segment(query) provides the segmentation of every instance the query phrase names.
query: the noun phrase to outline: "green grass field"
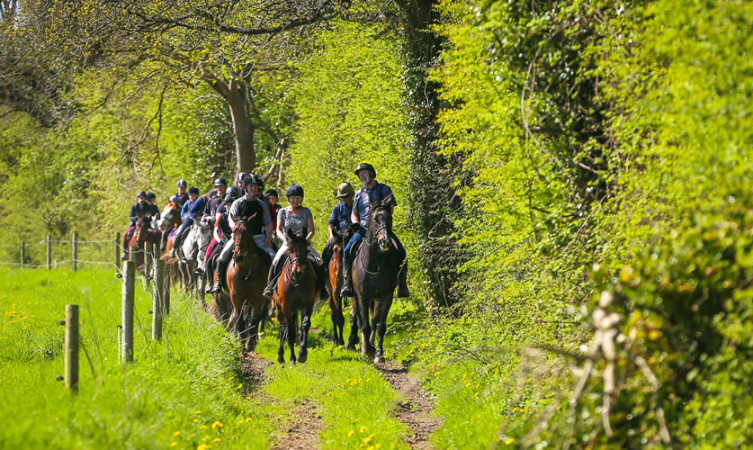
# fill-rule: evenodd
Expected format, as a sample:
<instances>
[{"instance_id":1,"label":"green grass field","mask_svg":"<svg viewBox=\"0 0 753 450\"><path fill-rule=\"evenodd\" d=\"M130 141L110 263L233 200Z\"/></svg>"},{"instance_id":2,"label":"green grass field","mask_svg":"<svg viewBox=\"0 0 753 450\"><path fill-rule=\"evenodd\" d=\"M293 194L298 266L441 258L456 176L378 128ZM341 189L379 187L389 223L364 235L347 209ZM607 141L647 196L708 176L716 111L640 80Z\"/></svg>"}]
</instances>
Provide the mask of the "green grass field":
<instances>
[{"instance_id":1,"label":"green grass field","mask_svg":"<svg viewBox=\"0 0 753 450\"><path fill-rule=\"evenodd\" d=\"M0 380L0 448L268 448L288 430L287 425L295 421L302 400L313 406L320 417L318 435L321 448L402 448L406 427L390 415L399 396L372 365L355 354L336 347L315 333L310 334L310 360L291 369L272 364L267 371L266 382L245 397L237 340L216 323L192 300L173 292L170 317L166 317L163 342L151 341L151 296L136 281L135 362L126 365L118 362L116 326L120 323L122 281L111 271L0 270L0 360L3 368ZM79 393L73 396L56 377L63 374L64 327L59 324L69 303L80 305L81 361ZM277 333L273 324L257 349L262 357L276 361ZM319 311L313 325L328 331L331 326L328 311Z\"/></svg>"}]
</instances>

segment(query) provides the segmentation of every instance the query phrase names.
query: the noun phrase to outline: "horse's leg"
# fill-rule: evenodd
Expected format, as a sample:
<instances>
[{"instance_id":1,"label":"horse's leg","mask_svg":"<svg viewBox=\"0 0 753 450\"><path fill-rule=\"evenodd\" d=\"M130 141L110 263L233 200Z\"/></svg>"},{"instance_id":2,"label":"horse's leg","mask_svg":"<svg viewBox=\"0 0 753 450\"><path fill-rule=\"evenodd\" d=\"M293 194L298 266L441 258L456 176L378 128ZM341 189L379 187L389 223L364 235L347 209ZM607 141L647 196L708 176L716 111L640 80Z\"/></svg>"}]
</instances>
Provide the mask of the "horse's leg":
<instances>
[{"instance_id":1,"label":"horse's leg","mask_svg":"<svg viewBox=\"0 0 753 450\"><path fill-rule=\"evenodd\" d=\"M241 310L240 315L241 319L239 322L239 330L242 342L244 347L244 351L251 351L251 342L252 336L251 332L252 320L250 308L248 301L244 301Z\"/></svg>"},{"instance_id":2,"label":"horse's leg","mask_svg":"<svg viewBox=\"0 0 753 450\"><path fill-rule=\"evenodd\" d=\"M386 322L393 299L390 292L382 301L378 301L375 306L375 316L376 320L375 327L378 337L378 344L375 357L374 362L380 364L385 362L383 347L383 343L386 330Z\"/></svg>"},{"instance_id":3,"label":"horse's leg","mask_svg":"<svg viewBox=\"0 0 753 450\"><path fill-rule=\"evenodd\" d=\"M359 320L359 316L357 312L357 302L353 298L349 319L350 317L350 333L346 349L355 351L358 340Z\"/></svg>"},{"instance_id":4,"label":"horse's leg","mask_svg":"<svg viewBox=\"0 0 753 450\"><path fill-rule=\"evenodd\" d=\"M361 334L361 355L372 356L374 352L372 341L372 332L369 317L369 309L367 305L365 305L363 300L357 293L357 301L359 304L359 326Z\"/></svg>"},{"instance_id":5,"label":"horse's leg","mask_svg":"<svg viewBox=\"0 0 753 450\"><path fill-rule=\"evenodd\" d=\"M309 307L302 313L301 318L301 327L302 335L299 343L300 349L299 347L298 360L299 362L304 363L307 361L307 340L309 332L311 325L311 316L313 312L313 307Z\"/></svg>"},{"instance_id":6,"label":"horse's leg","mask_svg":"<svg viewBox=\"0 0 753 450\"><path fill-rule=\"evenodd\" d=\"M288 345L290 349L290 367L294 366L296 362L295 348L295 344L296 338L298 334L297 329L297 315L298 314L294 313L287 318L288 327L287 340Z\"/></svg>"},{"instance_id":7,"label":"horse's leg","mask_svg":"<svg viewBox=\"0 0 753 450\"><path fill-rule=\"evenodd\" d=\"M285 343L287 339L288 331L288 327L283 317L278 317L280 323L279 327L279 331L280 345L278 351L278 363L282 365L285 363L284 357Z\"/></svg>"}]
</instances>

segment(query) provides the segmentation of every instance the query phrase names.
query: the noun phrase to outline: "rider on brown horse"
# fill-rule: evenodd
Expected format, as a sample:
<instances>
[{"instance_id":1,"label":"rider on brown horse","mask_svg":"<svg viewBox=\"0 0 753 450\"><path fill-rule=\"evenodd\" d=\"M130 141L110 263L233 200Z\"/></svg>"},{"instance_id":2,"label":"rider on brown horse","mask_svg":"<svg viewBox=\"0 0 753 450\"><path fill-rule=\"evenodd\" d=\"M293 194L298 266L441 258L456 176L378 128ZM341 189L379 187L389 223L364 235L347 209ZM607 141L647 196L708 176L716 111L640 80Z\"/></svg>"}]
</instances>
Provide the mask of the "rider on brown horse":
<instances>
[{"instance_id":1,"label":"rider on brown horse","mask_svg":"<svg viewBox=\"0 0 753 450\"><path fill-rule=\"evenodd\" d=\"M183 206L189 199L186 189L187 189L187 181L183 179L178 179L177 184L178 192L169 198L169 200L171 203L176 200L179 205L179 208ZM161 244L160 248L162 252L164 252L167 244L168 237L173 231L175 227L170 226L162 232Z\"/></svg>"},{"instance_id":2,"label":"rider on brown horse","mask_svg":"<svg viewBox=\"0 0 753 450\"><path fill-rule=\"evenodd\" d=\"M271 298L277 285L277 280L284 264L290 247L289 230L298 235L302 230L307 229L306 240L309 244L308 249L309 257L313 260L317 278L317 288L319 289L321 298L327 298L328 294L324 286L326 278L321 259L318 254L310 245L310 241L315 233L312 213L310 209L302 206L304 194L303 188L299 185L293 184L288 189L286 195L290 205L279 210L276 228L277 236L282 240L283 244L277 252L270 269L268 286L264 290L264 295Z\"/></svg>"},{"instance_id":3,"label":"rider on brown horse","mask_svg":"<svg viewBox=\"0 0 753 450\"><path fill-rule=\"evenodd\" d=\"M333 210L330 217L328 226L329 238L327 243L322 253L322 259L326 270L332 255L332 249L336 239L335 235L335 231L345 232L351 222L351 218L353 203L354 189L350 183L344 182L339 185L337 191L337 196L341 201Z\"/></svg>"},{"instance_id":4,"label":"rider on brown horse","mask_svg":"<svg viewBox=\"0 0 753 450\"><path fill-rule=\"evenodd\" d=\"M272 224L269 212L261 201L256 198L259 191L259 186L263 183L257 175L245 175L243 182L245 191L244 196L234 201L229 212L229 220L231 229L235 229L235 223L239 221L248 221L246 226L253 233L257 247L266 252L270 257L274 256L274 251L271 247L270 237L272 233ZM216 281L211 292L221 292L230 258L232 254L234 242L230 238L221 252L217 264Z\"/></svg>"},{"instance_id":5,"label":"rider on brown horse","mask_svg":"<svg viewBox=\"0 0 753 450\"><path fill-rule=\"evenodd\" d=\"M370 203L379 201L393 195L390 187L376 181L376 173L374 167L366 162L358 165L354 172L364 185L355 195L351 217L351 223L360 224L360 228L351 238L344 251L344 272L343 287L341 293L342 297L350 297L354 296L351 273L353 254L365 235L369 220ZM390 237L396 249L399 253L400 269L398 277L398 297L409 297L409 292L407 285L407 265L405 261L405 250L397 236L393 232Z\"/></svg>"},{"instance_id":6,"label":"rider on brown horse","mask_svg":"<svg viewBox=\"0 0 753 450\"><path fill-rule=\"evenodd\" d=\"M149 203L146 200L147 193L142 190L137 193L137 203L133 204L130 213L130 225L123 237L123 253L121 259L125 261L128 259L128 244L135 231L136 222L139 218L154 214L154 207Z\"/></svg>"}]
</instances>

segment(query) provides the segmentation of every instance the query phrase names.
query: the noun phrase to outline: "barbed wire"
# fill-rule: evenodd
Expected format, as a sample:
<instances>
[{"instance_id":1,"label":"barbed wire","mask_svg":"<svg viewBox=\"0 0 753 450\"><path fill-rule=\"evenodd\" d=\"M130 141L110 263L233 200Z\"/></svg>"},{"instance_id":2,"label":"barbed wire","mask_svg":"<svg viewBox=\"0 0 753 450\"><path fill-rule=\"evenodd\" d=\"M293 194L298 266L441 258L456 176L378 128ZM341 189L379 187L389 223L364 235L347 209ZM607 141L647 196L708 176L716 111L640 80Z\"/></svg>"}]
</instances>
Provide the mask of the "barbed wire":
<instances>
[{"instance_id":1,"label":"barbed wire","mask_svg":"<svg viewBox=\"0 0 753 450\"><path fill-rule=\"evenodd\" d=\"M39 265L24 263L24 264L13 262L0 262L0 265L13 266L18 266L26 268L45 268L49 266L46 264L37 264ZM81 260L77 259L76 262L79 263L93 264L106 265L116 265L112 262L94 261L89 261ZM68 263L72 263L72 260L68 260L56 261L50 264L50 267L56 267Z\"/></svg>"}]
</instances>

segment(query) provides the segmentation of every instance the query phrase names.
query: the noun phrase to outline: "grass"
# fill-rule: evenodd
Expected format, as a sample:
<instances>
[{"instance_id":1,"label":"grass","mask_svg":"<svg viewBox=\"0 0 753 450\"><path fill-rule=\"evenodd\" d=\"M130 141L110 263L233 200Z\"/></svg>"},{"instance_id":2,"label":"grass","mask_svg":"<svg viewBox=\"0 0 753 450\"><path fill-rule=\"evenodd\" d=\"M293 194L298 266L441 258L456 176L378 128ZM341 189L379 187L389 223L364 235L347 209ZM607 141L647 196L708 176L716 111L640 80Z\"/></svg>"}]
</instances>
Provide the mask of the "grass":
<instances>
[{"instance_id":1,"label":"grass","mask_svg":"<svg viewBox=\"0 0 753 450\"><path fill-rule=\"evenodd\" d=\"M303 399L320 415L318 432L321 448L404 448L405 426L392 417L391 411L399 396L369 361L335 346L315 333L311 333L309 362L290 368L273 365L268 369L266 383L244 399L238 343L190 299L173 293L170 316L166 317L163 342L151 342L151 296L136 283L135 362L125 365L118 362L116 326L120 323L121 282L111 271L0 270L0 361L4 370L0 382L0 441L3 448L249 448L269 448L295 423ZM56 378L63 373L63 327L58 324L68 303L80 304L80 328L82 342L79 393L72 396ZM262 357L275 361L278 342L274 324L257 349ZM314 327L330 331L331 323L326 305L314 316ZM385 346L388 358L396 356L389 341Z\"/></svg>"}]
</instances>

